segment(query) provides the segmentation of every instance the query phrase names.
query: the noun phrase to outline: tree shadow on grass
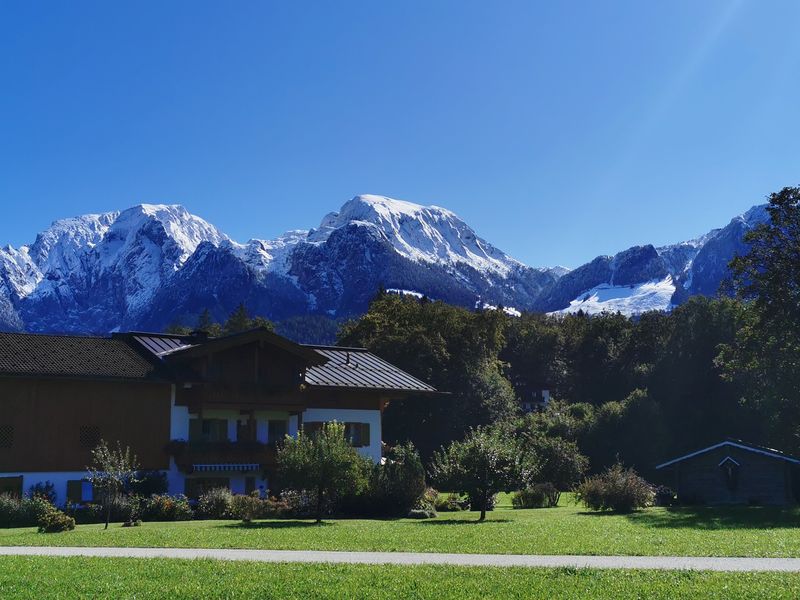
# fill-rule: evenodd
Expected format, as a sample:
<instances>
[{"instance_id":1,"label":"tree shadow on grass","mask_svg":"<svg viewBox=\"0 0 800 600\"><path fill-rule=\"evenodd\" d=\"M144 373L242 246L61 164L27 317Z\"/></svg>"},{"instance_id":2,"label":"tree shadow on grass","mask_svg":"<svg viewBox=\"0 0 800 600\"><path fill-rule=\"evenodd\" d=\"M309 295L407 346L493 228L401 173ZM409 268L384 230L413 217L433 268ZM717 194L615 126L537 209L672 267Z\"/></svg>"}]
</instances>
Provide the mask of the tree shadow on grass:
<instances>
[{"instance_id":1,"label":"tree shadow on grass","mask_svg":"<svg viewBox=\"0 0 800 600\"><path fill-rule=\"evenodd\" d=\"M796 509L777 507L750 507L746 506L720 507L683 507L660 510L647 510L626 514L625 518L638 525L651 528L715 530L766 529L797 528L800 515Z\"/></svg>"},{"instance_id":2,"label":"tree shadow on grass","mask_svg":"<svg viewBox=\"0 0 800 600\"><path fill-rule=\"evenodd\" d=\"M298 528L315 528L332 526L336 523L325 521L318 523L311 521L288 520L284 521L256 521L247 523L242 522L229 523L217 526L222 528L239 529L275 529Z\"/></svg>"},{"instance_id":3,"label":"tree shadow on grass","mask_svg":"<svg viewBox=\"0 0 800 600\"><path fill-rule=\"evenodd\" d=\"M418 523L421 525L474 525L494 523L507 523L512 521L509 519L487 519L483 521L480 521L476 519L442 519L440 520L423 520Z\"/></svg>"}]
</instances>

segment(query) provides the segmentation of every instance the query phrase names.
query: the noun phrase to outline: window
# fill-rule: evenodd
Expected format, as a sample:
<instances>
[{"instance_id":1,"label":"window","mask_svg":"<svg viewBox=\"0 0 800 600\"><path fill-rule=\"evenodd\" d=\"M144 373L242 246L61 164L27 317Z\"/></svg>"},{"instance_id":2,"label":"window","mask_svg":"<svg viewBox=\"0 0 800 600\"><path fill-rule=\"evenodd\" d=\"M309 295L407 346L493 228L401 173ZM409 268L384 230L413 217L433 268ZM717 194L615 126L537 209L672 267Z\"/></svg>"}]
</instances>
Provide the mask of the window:
<instances>
[{"instance_id":1,"label":"window","mask_svg":"<svg viewBox=\"0 0 800 600\"><path fill-rule=\"evenodd\" d=\"M97 447L101 440L100 428L98 426L90 425L85 425L79 427L79 441L82 448L93 449Z\"/></svg>"},{"instance_id":2,"label":"window","mask_svg":"<svg viewBox=\"0 0 800 600\"><path fill-rule=\"evenodd\" d=\"M268 420L268 437L267 439L269 443L275 443L281 441L288 434L288 421L284 420Z\"/></svg>"},{"instance_id":3,"label":"window","mask_svg":"<svg viewBox=\"0 0 800 600\"><path fill-rule=\"evenodd\" d=\"M9 494L18 497L22 497L22 492L23 476L11 476L9 477L0 477L0 494Z\"/></svg>"},{"instance_id":4,"label":"window","mask_svg":"<svg viewBox=\"0 0 800 600\"><path fill-rule=\"evenodd\" d=\"M190 419L189 442L221 442L228 441L228 421L225 419Z\"/></svg>"},{"instance_id":5,"label":"window","mask_svg":"<svg viewBox=\"0 0 800 600\"><path fill-rule=\"evenodd\" d=\"M82 480L67 480L67 504L78 504L86 502L91 502L93 499L93 491L91 482Z\"/></svg>"},{"instance_id":6,"label":"window","mask_svg":"<svg viewBox=\"0 0 800 600\"><path fill-rule=\"evenodd\" d=\"M204 493L213 489L221 488L230 489L230 482L229 478L219 477L199 477L197 478L187 478L185 481L185 495L190 498L195 499Z\"/></svg>"},{"instance_id":7,"label":"window","mask_svg":"<svg viewBox=\"0 0 800 600\"><path fill-rule=\"evenodd\" d=\"M0 448L10 448L13 446L14 434L14 427L11 425L0 425Z\"/></svg>"},{"instance_id":8,"label":"window","mask_svg":"<svg viewBox=\"0 0 800 600\"><path fill-rule=\"evenodd\" d=\"M370 423L365 423L345 422L345 437L353 447L365 447L370 445ZM323 427L323 422L306 422L303 426L304 431L308 434L313 435Z\"/></svg>"},{"instance_id":9,"label":"window","mask_svg":"<svg viewBox=\"0 0 800 600\"><path fill-rule=\"evenodd\" d=\"M365 447L370 445L370 425L367 423L345 423L345 436L353 447Z\"/></svg>"}]
</instances>

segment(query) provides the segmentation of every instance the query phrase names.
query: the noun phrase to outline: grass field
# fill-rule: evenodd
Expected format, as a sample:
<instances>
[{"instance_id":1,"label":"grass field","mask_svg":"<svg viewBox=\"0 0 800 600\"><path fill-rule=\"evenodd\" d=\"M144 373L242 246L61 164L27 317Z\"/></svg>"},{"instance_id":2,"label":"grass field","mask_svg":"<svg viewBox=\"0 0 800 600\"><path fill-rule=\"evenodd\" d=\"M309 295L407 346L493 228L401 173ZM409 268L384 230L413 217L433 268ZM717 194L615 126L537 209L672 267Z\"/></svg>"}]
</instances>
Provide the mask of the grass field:
<instances>
[{"instance_id":1,"label":"grass field","mask_svg":"<svg viewBox=\"0 0 800 600\"><path fill-rule=\"evenodd\" d=\"M40 545L241 548L332 550L548 554L734 556L775 557L800 557L800 514L799 510L761 507L687 508L673 510L654 508L629 515L592 514L568 502L554 509L512 510L506 502L479 524L473 512L443 513L433 520L330 520L319 526L310 521L290 520L260 521L247 526L235 521L203 521L168 523L145 523L139 528L126 528L114 523L107 532L99 525L82 525L72 532L56 534L38 534L35 529L0 529L0 545Z\"/></svg>"},{"instance_id":2,"label":"grass field","mask_svg":"<svg viewBox=\"0 0 800 600\"><path fill-rule=\"evenodd\" d=\"M731 599L744 598L797 598L800 594L800 574L732 573L575 570L571 569L521 569L431 566L398 567L394 566L239 563L202 560L191 561L175 560L18 557L0 557L0 595L5 600L21 598L49 599L54 598L299 598L357 598L361 599L410 598L437 600L483 598L645 598L652 599L705 598Z\"/></svg>"}]
</instances>

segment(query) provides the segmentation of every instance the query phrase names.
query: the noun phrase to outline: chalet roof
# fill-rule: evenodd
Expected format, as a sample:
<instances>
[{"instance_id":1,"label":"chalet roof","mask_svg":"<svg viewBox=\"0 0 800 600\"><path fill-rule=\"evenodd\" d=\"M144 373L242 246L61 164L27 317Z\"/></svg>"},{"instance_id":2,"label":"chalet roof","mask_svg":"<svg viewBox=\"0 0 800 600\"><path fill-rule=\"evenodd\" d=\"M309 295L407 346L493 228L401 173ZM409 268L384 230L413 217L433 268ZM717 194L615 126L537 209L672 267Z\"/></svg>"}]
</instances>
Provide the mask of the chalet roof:
<instances>
[{"instance_id":1,"label":"chalet roof","mask_svg":"<svg viewBox=\"0 0 800 600\"><path fill-rule=\"evenodd\" d=\"M352 388L420 393L437 393L436 389L363 348L354 348L307 345L328 360L324 364L311 367L306 372L306 383L313 387Z\"/></svg>"},{"instance_id":2,"label":"chalet roof","mask_svg":"<svg viewBox=\"0 0 800 600\"><path fill-rule=\"evenodd\" d=\"M87 378L138 379L153 379L158 377L158 365L153 361L149 360L121 339L101 337L33 334L21 333L0 333L0 376L43 376Z\"/></svg>"},{"instance_id":3,"label":"chalet roof","mask_svg":"<svg viewBox=\"0 0 800 600\"><path fill-rule=\"evenodd\" d=\"M730 438L721 442L695 451L668 461L656 466L656 469L661 469L698 456L722 447L731 447L763 455L795 464L800 464L800 459L777 450L749 443L734 438Z\"/></svg>"},{"instance_id":4,"label":"chalet roof","mask_svg":"<svg viewBox=\"0 0 800 600\"><path fill-rule=\"evenodd\" d=\"M263 327L214 338L209 338L171 349L162 354L172 357L193 356L202 355L210 351L217 351L257 341L264 341L272 345L298 357L310 365L321 364L325 359L305 346L298 344ZM160 337L155 334L148 334L152 338Z\"/></svg>"},{"instance_id":5,"label":"chalet roof","mask_svg":"<svg viewBox=\"0 0 800 600\"><path fill-rule=\"evenodd\" d=\"M314 388L355 389L422 394L438 394L438 390L364 349L297 344L270 331L262 328L222 337L209 339L198 335L176 335L138 332L118 333L108 337L0 333L0 376L49 376L91 378L190 380L199 377L179 358L199 355L257 341L264 341L299 357L306 364L305 383Z\"/></svg>"}]
</instances>

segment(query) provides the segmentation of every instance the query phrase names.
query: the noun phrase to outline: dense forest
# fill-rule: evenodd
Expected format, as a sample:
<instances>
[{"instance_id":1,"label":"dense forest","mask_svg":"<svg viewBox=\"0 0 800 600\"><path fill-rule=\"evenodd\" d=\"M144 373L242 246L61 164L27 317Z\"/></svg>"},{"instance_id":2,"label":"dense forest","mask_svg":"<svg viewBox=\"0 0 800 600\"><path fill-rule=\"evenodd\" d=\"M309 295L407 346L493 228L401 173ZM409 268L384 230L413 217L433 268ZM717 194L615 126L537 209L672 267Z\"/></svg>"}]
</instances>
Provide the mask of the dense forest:
<instances>
[{"instance_id":1,"label":"dense forest","mask_svg":"<svg viewBox=\"0 0 800 600\"><path fill-rule=\"evenodd\" d=\"M470 427L498 422L508 423L518 435L541 436L575 443L589 460L590 471L600 470L618 460L652 477L655 464L679 454L732 436L800 453L800 188L787 188L769 197L771 222L748 233L749 252L731 262L731 277L717 298L694 297L669 313L646 313L632 320L619 314L550 316L533 313L511 318L499 310L474 312L436 302L380 293L362 318L344 325L338 338L341 344L365 346L451 395L391 404L385 414L384 436L388 442L411 439L426 457L448 440L461 438ZM519 403L539 389L549 389L553 399L546 411L522 416Z\"/></svg>"},{"instance_id":2,"label":"dense forest","mask_svg":"<svg viewBox=\"0 0 800 600\"><path fill-rule=\"evenodd\" d=\"M749 252L730 263L731 277L717 298L695 297L668 313L656 312L628 318L620 314L550 316L536 313L511 318L501 310L472 311L439 302L379 292L364 316L339 326L338 344L365 347L449 394L394 402L386 409L383 436L389 444L411 440L427 460L446 442L462 438L473 426L496 425L534 442L540 453L558 453L558 448L577 448L588 460L589 471L597 472L617 461L655 478L654 465L676 455L732 436L800 453L800 235L800 188L786 188L770 197L770 222L748 233ZM314 331L333 335L333 326L324 319L309 318L278 325L278 331L299 340ZM242 305L225 325L211 324L206 313L197 326L217 334L269 323L249 317ZM542 388L550 391L552 400L546 410L523 415L520 404Z\"/></svg>"}]
</instances>

